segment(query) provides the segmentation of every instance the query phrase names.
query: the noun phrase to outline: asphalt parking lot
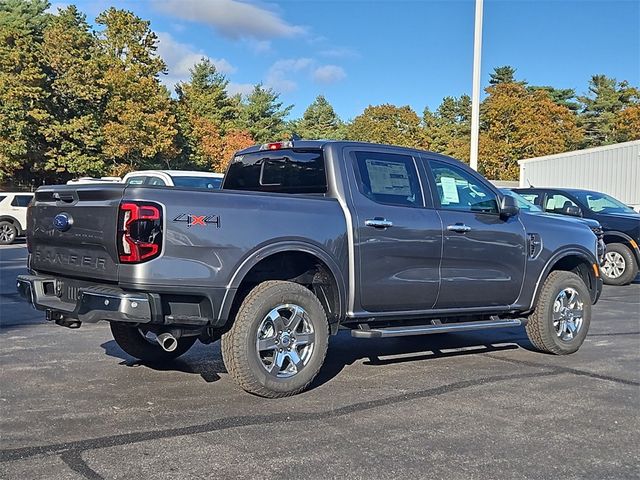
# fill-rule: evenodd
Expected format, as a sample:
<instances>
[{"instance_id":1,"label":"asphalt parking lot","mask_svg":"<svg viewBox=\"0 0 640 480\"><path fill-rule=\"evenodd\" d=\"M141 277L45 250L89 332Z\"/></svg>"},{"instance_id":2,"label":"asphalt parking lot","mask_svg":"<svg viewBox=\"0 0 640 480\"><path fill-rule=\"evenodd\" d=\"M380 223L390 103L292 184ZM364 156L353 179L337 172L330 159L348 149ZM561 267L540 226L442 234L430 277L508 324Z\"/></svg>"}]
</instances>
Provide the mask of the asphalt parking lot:
<instances>
[{"instance_id":1,"label":"asphalt parking lot","mask_svg":"<svg viewBox=\"0 0 640 480\"><path fill-rule=\"evenodd\" d=\"M310 391L291 399L265 400L240 391L225 372L218 344L196 346L181 358L161 369L139 364L121 351L112 339L107 324L87 325L75 331L49 324L15 294L14 276L23 272L27 252L23 245L0 247L0 336L1 340L0 421L0 479L258 478L436 478L459 479L511 478L614 479L640 478L640 280L627 287L607 287L595 309L589 335L580 352L563 358L533 352L522 329L380 340L355 340L346 331L331 340L326 366Z\"/></svg>"}]
</instances>

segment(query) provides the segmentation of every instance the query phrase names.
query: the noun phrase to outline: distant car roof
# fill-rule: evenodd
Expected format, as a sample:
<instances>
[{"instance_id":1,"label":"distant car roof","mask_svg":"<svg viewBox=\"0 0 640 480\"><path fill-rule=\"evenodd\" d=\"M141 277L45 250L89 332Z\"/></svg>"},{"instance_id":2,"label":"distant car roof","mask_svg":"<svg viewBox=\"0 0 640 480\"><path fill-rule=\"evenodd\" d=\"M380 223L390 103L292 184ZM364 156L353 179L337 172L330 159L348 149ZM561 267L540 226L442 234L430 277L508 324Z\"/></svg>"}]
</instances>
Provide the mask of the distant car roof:
<instances>
[{"instance_id":1,"label":"distant car roof","mask_svg":"<svg viewBox=\"0 0 640 480\"><path fill-rule=\"evenodd\" d=\"M137 171L128 173L127 176L142 175L147 175L156 173L161 173L166 174L173 177L190 176L208 177L217 178L222 178L225 176L221 173L199 171L173 170L146 170L144 171Z\"/></svg>"}]
</instances>

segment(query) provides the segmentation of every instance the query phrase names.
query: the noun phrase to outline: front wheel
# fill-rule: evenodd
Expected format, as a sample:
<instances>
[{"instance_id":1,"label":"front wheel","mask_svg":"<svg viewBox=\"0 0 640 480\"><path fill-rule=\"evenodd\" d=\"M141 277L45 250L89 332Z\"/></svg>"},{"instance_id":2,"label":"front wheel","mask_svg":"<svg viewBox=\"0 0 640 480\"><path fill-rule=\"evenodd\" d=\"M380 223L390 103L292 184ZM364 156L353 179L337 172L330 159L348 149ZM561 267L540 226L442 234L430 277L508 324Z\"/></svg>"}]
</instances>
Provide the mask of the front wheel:
<instances>
[{"instance_id":1,"label":"front wheel","mask_svg":"<svg viewBox=\"0 0 640 480\"><path fill-rule=\"evenodd\" d=\"M315 378L324 361L328 345L328 325L324 309L315 295L302 285L285 281L267 281L260 284L251 291L241 304L232 327L222 338L223 360L228 371L241 388L250 393L263 397L276 398L294 395L304 390Z\"/></svg>"},{"instance_id":2,"label":"front wheel","mask_svg":"<svg viewBox=\"0 0 640 480\"><path fill-rule=\"evenodd\" d=\"M633 252L626 245L619 243L607 244L607 246L604 263L601 268L604 284L620 286L628 284L634 280L638 272L638 267Z\"/></svg>"},{"instance_id":3,"label":"front wheel","mask_svg":"<svg viewBox=\"0 0 640 480\"><path fill-rule=\"evenodd\" d=\"M542 288L535 310L529 317L526 330L529 339L536 348L542 351L560 355L573 353L578 350L584 341L589 328L591 316L591 301L589 292L581 278L572 272L562 271L553 271L547 278Z\"/></svg>"}]
</instances>

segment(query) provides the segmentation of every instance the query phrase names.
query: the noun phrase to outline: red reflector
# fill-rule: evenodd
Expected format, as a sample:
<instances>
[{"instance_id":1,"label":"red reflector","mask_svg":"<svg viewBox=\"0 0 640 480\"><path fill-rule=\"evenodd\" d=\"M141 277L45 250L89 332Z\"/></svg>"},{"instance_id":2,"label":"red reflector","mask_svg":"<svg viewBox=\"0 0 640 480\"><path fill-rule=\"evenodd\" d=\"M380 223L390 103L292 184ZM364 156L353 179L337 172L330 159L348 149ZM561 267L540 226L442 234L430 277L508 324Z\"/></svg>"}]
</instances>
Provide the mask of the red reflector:
<instances>
[{"instance_id":1,"label":"red reflector","mask_svg":"<svg viewBox=\"0 0 640 480\"><path fill-rule=\"evenodd\" d=\"M277 150L282 148L282 142L276 142L274 143L269 143L268 146L268 150Z\"/></svg>"}]
</instances>

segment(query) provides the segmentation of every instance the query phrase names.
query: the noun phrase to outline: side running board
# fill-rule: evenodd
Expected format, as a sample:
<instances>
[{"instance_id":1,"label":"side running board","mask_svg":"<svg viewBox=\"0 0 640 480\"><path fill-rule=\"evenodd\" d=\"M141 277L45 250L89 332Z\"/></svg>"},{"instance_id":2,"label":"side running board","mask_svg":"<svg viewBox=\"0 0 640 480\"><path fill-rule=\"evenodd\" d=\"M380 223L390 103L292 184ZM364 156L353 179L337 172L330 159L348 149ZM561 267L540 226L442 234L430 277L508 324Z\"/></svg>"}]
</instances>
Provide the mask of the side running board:
<instances>
[{"instance_id":1,"label":"side running board","mask_svg":"<svg viewBox=\"0 0 640 480\"><path fill-rule=\"evenodd\" d=\"M359 328L351 330L352 337L361 338L382 338L442 333L467 331L521 326L525 324L525 319L508 319L502 320L495 316L489 320L453 323L442 323L438 320L432 320L430 324L420 325L402 326L378 328L370 328L368 324L360 324Z\"/></svg>"}]
</instances>

